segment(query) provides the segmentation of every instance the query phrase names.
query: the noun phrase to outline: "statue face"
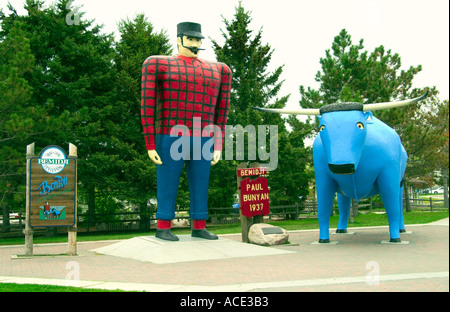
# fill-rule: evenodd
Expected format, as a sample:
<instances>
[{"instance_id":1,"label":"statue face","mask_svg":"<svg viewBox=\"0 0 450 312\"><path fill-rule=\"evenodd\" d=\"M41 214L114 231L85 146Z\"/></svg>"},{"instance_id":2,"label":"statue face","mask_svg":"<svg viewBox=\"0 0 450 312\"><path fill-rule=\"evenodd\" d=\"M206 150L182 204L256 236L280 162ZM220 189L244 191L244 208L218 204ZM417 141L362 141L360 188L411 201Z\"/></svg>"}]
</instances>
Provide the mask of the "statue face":
<instances>
[{"instance_id":1,"label":"statue face","mask_svg":"<svg viewBox=\"0 0 450 312\"><path fill-rule=\"evenodd\" d=\"M199 49L201 48L202 43L202 39L188 36L183 36L183 41L182 43L181 38L177 37L177 42L179 49L179 55L181 55L187 57L198 57L199 53Z\"/></svg>"}]
</instances>

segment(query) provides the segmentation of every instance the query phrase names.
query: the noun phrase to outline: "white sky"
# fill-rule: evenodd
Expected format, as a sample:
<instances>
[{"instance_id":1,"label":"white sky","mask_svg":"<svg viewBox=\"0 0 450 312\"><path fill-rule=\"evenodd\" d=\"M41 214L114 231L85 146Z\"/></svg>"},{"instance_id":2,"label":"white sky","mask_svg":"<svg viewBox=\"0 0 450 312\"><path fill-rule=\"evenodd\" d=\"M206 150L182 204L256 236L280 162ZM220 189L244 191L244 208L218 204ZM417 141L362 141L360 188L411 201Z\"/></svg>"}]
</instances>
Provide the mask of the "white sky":
<instances>
[{"instance_id":1,"label":"white sky","mask_svg":"<svg viewBox=\"0 0 450 312\"><path fill-rule=\"evenodd\" d=\"M312 1L300 0L242 0L245 10L251 12L252 22L249 27L256 33L262 26L263 32L262 42L270 44L275 51L270 64L272 70L281 65L285 65L282 77L285 81L284 86L279 95L292 94L287 107L292 108L297 107L300 99L299 86L317 88L318 84L314 80L316 74L321 68L319 62L320 58L325 56L325 50L330 49L334 38L344 27L352 37L353 44L357 44L362 37L366 50L372 52L374 48L381 45L400 55L403 69L421 64L423 69L414 79L413 87L436 86L440 93L441 100L449 99L449 0L316 0ZM82 6L81 11L86 12L85 18L94 19L96 23L104 25L103 31L107 33L115 33L118 39L117 23L124 18L133 19L136 14L144 12L157 31L166 30L168 35L173 37L173 50L176 51L176 26L179 22L190 21L202 24L202 31L206 38L202 43L206 51L202 51L200 57L209 60L215 60L210 37L222 44L221 29L225 29L222 16L231 21L240 0L193 0L189 1L173 0L74 0L73 6ZM5 8L8 1L22 14L25 0L1 0L0 8ZM55 1L45 0L46 5Z\"/></svg>"}]
</instances>

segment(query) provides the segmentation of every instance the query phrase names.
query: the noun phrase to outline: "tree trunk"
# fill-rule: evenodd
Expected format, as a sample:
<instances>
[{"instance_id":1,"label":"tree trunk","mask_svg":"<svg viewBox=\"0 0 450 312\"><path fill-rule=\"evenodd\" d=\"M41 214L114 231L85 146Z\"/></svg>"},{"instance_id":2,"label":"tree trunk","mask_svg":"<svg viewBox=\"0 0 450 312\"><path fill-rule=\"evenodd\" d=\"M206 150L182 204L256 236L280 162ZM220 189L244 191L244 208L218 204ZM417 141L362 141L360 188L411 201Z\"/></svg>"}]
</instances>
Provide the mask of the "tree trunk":
<instances>
[{"instance_id":1,"label":"tree trunk","mask_svg":"<svg viewBox=\"0 0 450 312\"><path fill-rule=\"evenodd\" d=\"M147 204L147 201L143 202L141 202L139 206L140 208L140 222L139 227L141 231L148 231L150 228L150 209Z\"/></svg>"},{"instance_id":2,"label":"tree trunk","mask_svg":"<svg viewBox=\"0 0 450 312\"><path fill-rule=\"evenodd\" d=\"M406 212L411 212L410 198L409 193L409 187L405 178L403 186L404 196L404 205L406 208ZM402 209L403 209L403 207L399 207Z\"/></svg>"},{"instance_id":3,"label":"tree trunk","mask_svg":"<svg viewBox=\"0 0 450 312\"><path fill-rule=\"evenodd\" d=\"M355 199L352 199L351 202L351 204L349 216L349 222L352 223L354 222L354 220L353 218L358 216L358 204Z\"/></svg>"},{"instance_id":4,"label":"tree trunk","mask_svg":"<svg viewBox=\"0 0 450 312\"><path fill-rule=\"evenodd\" d=\"M3 219L2 230L5 234L6 233L10 231L10 227L9 212L8 205L4 202L1 203L2 209Z\"/></svg>"},{"instance_id":5,"label":"tree trunk","mask_svg":"<svg viewBox=\"0 0 450 312\"><path fill-rule=\"evenodd\" d=\"M442 169L443 187L444 189L444 206L448 208L449 208L449 204L448 183L448 178L447 169L443 168L445 169Z\"/></svg>"},{"instance_id":6,"label":"tree trunk","mask_svg":"<svg viewBox=\"0 0 450 312\"><path fill-rule=\"evenodd\" d=\"M88 193L88 232L89 230L89 226L94 225L96 220L95 211L95 186L93 185L88 187Z\"/></svg>"}]
</instances>

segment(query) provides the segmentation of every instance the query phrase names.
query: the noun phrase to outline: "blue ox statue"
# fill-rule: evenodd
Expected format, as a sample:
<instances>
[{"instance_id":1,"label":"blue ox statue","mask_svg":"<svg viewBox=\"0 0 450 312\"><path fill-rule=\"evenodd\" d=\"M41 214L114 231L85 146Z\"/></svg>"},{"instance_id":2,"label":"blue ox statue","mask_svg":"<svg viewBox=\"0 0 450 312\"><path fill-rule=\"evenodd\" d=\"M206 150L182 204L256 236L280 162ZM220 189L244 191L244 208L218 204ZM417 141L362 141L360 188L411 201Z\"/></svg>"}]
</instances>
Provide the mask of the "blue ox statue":
<instances>
[{"instance_id":1,"label":"blue ox statue","mask_svg":"<svg viewBox=\"0 0 450 312\"><path fill-rule=\"evenodd\" d=\"M374 104L346 103L331 104L318 109L303 109L297 110L254 108L261 111L284 114L307 115L317 115L319 122L319 134L314 141L313 152L318 204L318 217L320 230L319 243L329 243L329 222L333 203L336 193L339 207L339 221L336 233L346 233L351 203L351 199L358 201L363 198L369 197L380 194L388 217L390 236L390 242L401 242L400 232L405 232L402 209L403 203L403 188L402 183L408 157L398 135L394 130L372 115L372 111L405 106L422 101L428 93L412 100Z\"/></svg>"}]
</instances>

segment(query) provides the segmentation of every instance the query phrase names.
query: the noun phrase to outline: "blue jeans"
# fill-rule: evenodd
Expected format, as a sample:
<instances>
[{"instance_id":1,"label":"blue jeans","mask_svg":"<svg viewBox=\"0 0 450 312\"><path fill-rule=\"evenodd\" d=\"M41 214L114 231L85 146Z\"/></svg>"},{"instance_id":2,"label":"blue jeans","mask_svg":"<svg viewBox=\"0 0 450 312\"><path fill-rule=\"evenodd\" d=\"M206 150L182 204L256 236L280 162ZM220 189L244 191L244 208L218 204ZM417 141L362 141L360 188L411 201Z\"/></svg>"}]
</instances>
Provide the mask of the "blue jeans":
<instances>
[{"instance_id":1,"label":"blue jeans","mask_svg":"<svg viewBox=\"0 0 450 312\"><path fill-rule=\"evenodd\" d=\"M185 163L190 196L190 217L194 220L204 220L208 219L208 212L207 208L209 181L212 155L212 148L213 138L207 137L192 137L186 136L172 137L169 135L156 135L156 150L162 161L163 165L157 165L157 198L158 204L157 209L156 218L162 220L173 220L175 217L175 207L178 188L182 169Z\"/></svg>"}]
</instances>

